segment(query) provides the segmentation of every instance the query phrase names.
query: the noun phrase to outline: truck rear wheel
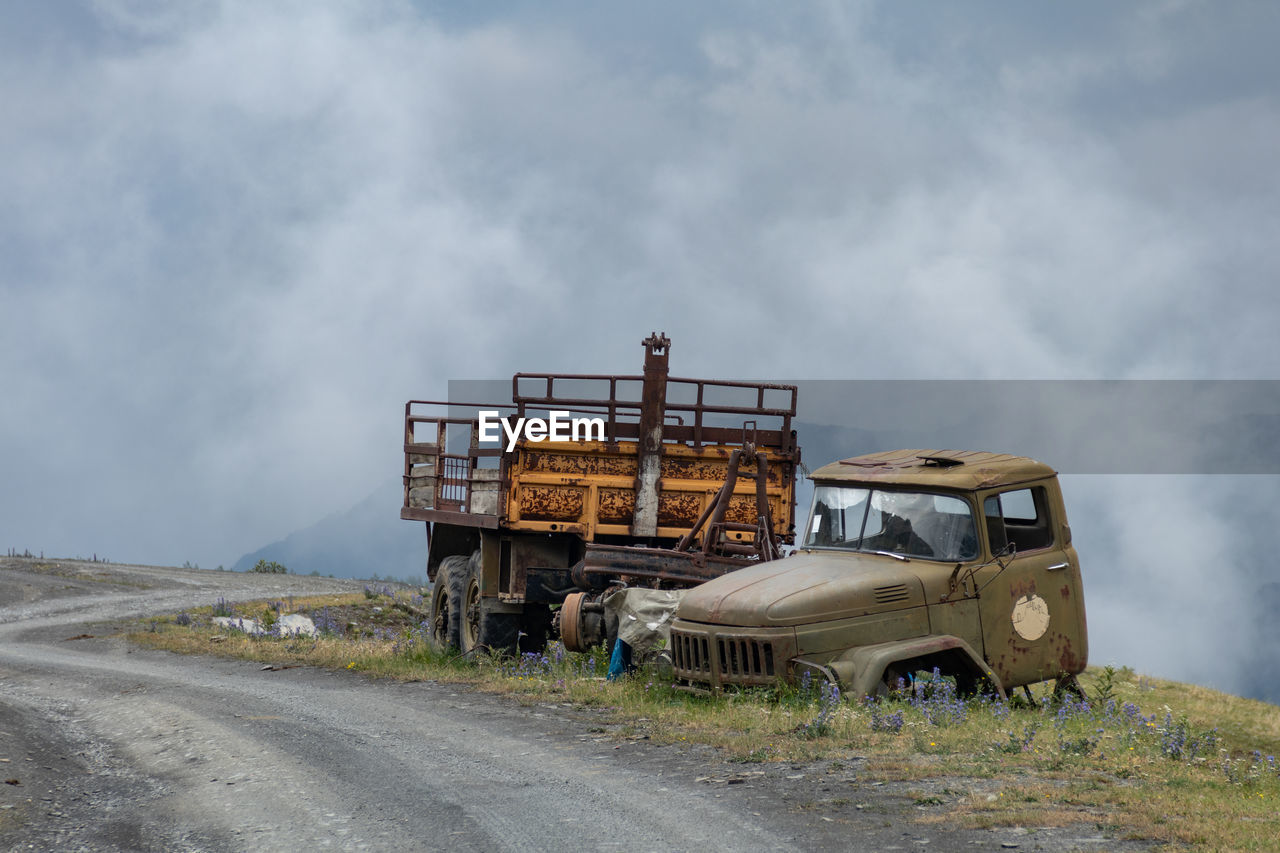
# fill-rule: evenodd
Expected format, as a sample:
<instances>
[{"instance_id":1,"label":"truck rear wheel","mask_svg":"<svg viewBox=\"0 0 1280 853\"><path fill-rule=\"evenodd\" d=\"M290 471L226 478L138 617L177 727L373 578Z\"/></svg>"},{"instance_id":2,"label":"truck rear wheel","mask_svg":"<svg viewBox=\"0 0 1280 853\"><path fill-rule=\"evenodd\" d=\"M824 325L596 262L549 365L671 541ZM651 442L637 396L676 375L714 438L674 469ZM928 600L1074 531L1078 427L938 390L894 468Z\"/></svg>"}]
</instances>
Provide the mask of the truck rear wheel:
<instances>
[{"instance_id":1,"label":"truck rear wheel","mask_svg":"<svg viewBox=\"0 0 1280 853\"><path fill-rule=\"evenodd\" d=\"M464 653L483 647L497 654L513 654L517 647L521 614L492 612L481 595L480 586L480 576L482 569L481 552L477 550L470 558L461 600L460 647Z\"/></svg>"},{"instance_id":2,"label":"truck rear wheel","mask_svg":"<svg viewBox=\"0 0 1280 853\"><path fill-rule=\"evenodd\" d=\"M432 593L430 615L430 636L432 644L439 650L450 651L458 648L460 644L460 627L462 619L461 597L458 593L460 582L465 575L467 567L467 559L460 556L452 556L444 559L438 568Z\"/></svg>"}]
</instances>

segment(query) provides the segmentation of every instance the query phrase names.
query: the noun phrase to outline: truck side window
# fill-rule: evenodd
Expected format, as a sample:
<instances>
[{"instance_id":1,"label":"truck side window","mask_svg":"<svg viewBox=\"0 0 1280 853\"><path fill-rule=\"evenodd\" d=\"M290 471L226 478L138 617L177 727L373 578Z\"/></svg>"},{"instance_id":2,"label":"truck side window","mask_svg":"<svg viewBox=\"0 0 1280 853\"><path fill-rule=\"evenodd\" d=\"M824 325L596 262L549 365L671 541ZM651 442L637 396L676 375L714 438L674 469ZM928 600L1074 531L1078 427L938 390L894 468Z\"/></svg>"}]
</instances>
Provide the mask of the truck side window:
<instances>
[{"instance_id":1,"label":"truck side window","mask_svg":"<svg viewBox=\"0 0 1280 853\"><path fill-rule=\"evenodd\" d=\"M994 553L998 552L1005 542L1012 542L1019 553L1048 547L1053 544L1053 534L1047 507L1047 499L1044 487L1033 487L1009 491L987 498L983 506Z\"/></svg>"}]
</instances>

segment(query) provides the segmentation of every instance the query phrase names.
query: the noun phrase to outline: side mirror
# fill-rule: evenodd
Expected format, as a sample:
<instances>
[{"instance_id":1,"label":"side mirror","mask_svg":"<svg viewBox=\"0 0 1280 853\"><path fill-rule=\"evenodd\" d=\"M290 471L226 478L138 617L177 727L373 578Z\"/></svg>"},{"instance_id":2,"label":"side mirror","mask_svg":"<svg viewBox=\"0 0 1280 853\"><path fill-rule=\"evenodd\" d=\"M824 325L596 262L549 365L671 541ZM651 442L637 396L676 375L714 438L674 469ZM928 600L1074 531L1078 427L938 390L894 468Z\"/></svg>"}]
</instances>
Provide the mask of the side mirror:
<instances>
[{"instance_id":1,"label":"side mirror","mask_svg":"<svg viewBox=\"0 0 1280 853\"><path fill-rule=\"evenodd\" d=\"M1070 545L1072 541L1072 536L1069 524L1063 523L1061 526L1063 547L1066 547Z\"/></svg>"}]
</instances>

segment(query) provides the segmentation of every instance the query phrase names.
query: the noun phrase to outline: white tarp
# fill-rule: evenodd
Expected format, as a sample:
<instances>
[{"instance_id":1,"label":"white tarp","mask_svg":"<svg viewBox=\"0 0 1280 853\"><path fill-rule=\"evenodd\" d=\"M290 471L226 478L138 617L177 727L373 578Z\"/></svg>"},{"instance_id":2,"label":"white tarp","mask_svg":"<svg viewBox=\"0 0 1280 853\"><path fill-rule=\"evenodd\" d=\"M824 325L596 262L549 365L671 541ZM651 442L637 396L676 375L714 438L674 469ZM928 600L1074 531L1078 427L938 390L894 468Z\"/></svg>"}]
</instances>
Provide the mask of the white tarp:
<instances>
[{"instance_id":1,"label":"white tarp","mask_svg":"<svg viewBox=\"0 0 1280 853\"><path fill-rule=\"evenodd\" d=\"M604 607L618 615L618 638L632 647L634 653L640 655L668 648L671 624L677 607L685 590L657 590L645 588L625 588L609 594L603 601Z\"/></svg>"}]
</instances>

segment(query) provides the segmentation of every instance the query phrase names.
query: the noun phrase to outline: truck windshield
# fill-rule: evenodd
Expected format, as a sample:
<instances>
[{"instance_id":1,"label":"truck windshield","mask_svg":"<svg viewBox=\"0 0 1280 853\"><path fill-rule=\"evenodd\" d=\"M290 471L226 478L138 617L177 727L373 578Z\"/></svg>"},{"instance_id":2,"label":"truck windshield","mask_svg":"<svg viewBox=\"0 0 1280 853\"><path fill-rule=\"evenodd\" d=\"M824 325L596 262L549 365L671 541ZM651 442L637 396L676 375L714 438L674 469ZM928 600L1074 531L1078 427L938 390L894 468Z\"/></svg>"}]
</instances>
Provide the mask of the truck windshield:
<instances>
[{"instance_id":1,"label":"truck windshield","mask_svg":"<svg viewBox=\"0 0 1280 853\"><path fill-rule=\"evenodd\" d=\"M833 548L898 554L907 557L952 562L971 560L977 556L977 540L972 512L968 503L958 497L942 494L824 485L817 485L809 528L804 543L805 547Z\"/></svg>"}]
</instances>

